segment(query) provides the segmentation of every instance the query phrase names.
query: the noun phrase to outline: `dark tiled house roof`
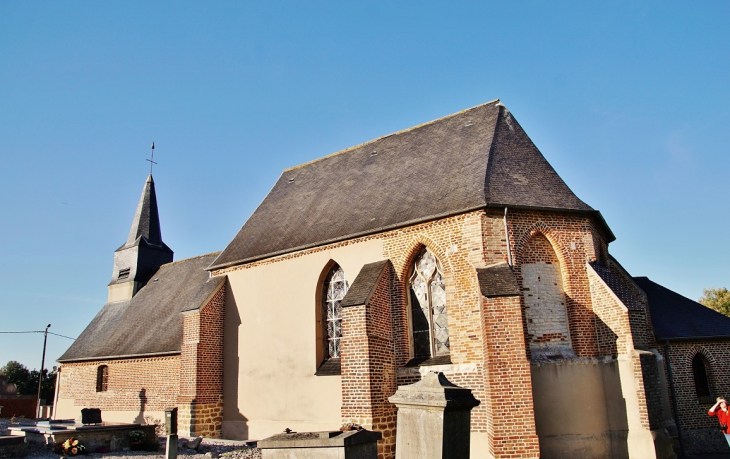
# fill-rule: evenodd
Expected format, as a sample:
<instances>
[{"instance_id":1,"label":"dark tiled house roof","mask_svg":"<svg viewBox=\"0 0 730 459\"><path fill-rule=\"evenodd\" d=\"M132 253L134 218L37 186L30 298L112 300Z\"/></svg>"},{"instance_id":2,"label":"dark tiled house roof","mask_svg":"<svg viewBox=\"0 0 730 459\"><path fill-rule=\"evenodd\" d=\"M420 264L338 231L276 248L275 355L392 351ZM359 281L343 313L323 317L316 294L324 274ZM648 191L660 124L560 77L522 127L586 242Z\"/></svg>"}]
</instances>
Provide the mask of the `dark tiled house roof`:
<instances>
[{"instance_id":1,"label":"dark tiled house roof","mask_svg":"<svg viewBox=\"0 0 730 459\"><path fill-rule=\"evenodd\" d=\"M725 338L730 339L730 318L662 286L645 277L634 277L635 282L644 290L648 297L651 319L657 341L690 339Z\"/></svg>"},{"instance_id":2,"label":"dark tiled house roof","mask_svg":"<svg viewBox=\"0 0 730 459\"><path fill-rule=\"evenodd\" d=\"M404 131L398 132L285 171L264 200L212 265L211 269L229 266L306 248L490 206L532 208L593 213L611 241L613 237L600 215L576 196L556 173L505 107L497 100Z\"/></svg>"},{"instance_id":3,"label":"dark tiled house roof","mask_svg":"<svg viewBox=\"0 0 730 459\"><path fill-rule=\"evenodd\" d=\"M214 260L218 253L214 253L163 265L152 277L150 281L130 300L111 303L107 303L66 352L57 361L64 362L79 360L96 360L109 357L134 356L180 352L182 339L183 325L182 312L198 309L204 305L204 301L209 298L226 279L225 277L210 278L205 268Z\"/></svg>"},{"instance_id":4,"label":"dark tiled house roof","mask_svg":"<svg viewBox=\"0 0 730 459\"><path fill-rule=\"evenodd\" d=\"M477 275L482 295L487 298L510 296L516 296L521 294L521 290L519 286L516 278L510 266L505 262L485 268L477 268Z\"/></svg>"}]
</instances>

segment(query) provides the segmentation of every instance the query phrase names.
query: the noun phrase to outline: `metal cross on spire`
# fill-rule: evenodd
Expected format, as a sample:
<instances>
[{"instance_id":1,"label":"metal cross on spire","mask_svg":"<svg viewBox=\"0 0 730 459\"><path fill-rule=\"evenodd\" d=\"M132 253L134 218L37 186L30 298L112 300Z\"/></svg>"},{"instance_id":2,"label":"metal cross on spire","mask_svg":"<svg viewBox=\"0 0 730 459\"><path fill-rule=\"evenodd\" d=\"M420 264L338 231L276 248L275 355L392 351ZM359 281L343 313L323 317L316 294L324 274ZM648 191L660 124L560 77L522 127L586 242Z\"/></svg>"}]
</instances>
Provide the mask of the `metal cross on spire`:
<instances>
[{"instance_id":1,"label":"metal cross on spire","mask_svg":"<svg viewBox=\"0 0 730 459\"><path fill-rule=\"evenodd\" d=\"M154 142L152 142L151 149L151 159L148 159L146 160L150 162L150 176L152 173L152 169L154 164L158 164L154 161L154 151L155 147Z\"/></svg>"}]
</instances>

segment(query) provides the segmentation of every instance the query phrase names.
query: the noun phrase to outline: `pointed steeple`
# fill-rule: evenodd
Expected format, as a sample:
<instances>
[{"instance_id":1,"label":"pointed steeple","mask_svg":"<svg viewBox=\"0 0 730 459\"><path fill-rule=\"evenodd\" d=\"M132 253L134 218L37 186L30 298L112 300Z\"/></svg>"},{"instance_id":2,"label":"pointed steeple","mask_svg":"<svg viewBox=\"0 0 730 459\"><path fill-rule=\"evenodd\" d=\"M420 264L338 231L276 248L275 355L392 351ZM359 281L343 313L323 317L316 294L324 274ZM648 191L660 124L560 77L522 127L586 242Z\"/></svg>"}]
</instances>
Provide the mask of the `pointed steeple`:
<instances>
[{"instance_id":1,"label":"pointed steeple","mask_svg":"<svg viewBox=\"0 0 730 459\"><path fill-rule=\"evenodd\" d=\"M149 245L163 246L160 225L154 181L151 173L145 183L136 211L129 235L127 240L125 246L129 246L134 245L138 238L143 237Z\"/></svg>"},{"instance_id":2,"label":"pointed steeple","mask_svg":"<svg viewBox=\"0 0 730 459\"><path fill-rule=\"evenodd\" d=\"M173 261L173 251L162 241L159 216L154 181L150 173L145 183L134 217L128 237L125 243L115 251L113 276L109 286L108 302L128 300L147 283L150 278L162 265Z\"/></svg>"}]
</instances>

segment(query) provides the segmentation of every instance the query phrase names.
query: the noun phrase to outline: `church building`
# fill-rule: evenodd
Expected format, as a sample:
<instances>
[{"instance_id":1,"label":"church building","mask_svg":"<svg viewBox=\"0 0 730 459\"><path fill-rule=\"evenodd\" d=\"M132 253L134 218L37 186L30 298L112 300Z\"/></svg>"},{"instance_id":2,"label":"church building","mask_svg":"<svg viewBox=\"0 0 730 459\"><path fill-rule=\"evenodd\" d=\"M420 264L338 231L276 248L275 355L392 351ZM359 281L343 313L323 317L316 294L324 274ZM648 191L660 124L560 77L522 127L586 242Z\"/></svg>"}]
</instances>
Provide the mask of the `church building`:
<instances>
[{"instance_id":1,"label":"church building","mask_svg":"<svg viewBox=\"0 0 730 459\"><path fill-rule=\"evenodd\" d=\"M82 407L101 408L104 421L147 422L164 419L164 408L178 407L180 435L260 440L289 428L298 432L334 430L349 422L380 433L379 458L395 458L396 407L387 400L400 386L415 383L430 371L442 372L453 384L470 389L481 404L471 412L471 458L604 457L672 457L680 446L689 452L722 451L724 439L706 413L715 395L730 394L724 371L730 366L730 320L647 279L633 277L608 253L615 236L601 214L576 196L537 149L508 109L497 100L285 170L267 196L223 251L174 262L172 250L162 241L154 181L148 176L127 240L115 253L107 303L61 359L54 418L79 418Z\"/></svg>"}]
</instances>

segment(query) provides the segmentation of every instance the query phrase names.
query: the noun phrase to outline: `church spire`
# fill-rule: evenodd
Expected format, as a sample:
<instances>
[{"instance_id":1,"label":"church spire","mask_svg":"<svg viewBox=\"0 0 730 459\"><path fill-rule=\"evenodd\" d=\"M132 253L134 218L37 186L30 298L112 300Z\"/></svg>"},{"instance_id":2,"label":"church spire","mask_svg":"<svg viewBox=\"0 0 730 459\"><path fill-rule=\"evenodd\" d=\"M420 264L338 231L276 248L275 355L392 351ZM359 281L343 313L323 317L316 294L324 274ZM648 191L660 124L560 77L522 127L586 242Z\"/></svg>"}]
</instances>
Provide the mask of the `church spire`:
<instances>
[{"instance_id":1,"label":"church spire","mask_svg":"<svg viewBox=\"0 0 730 459\"><path fill-rule=\"evenodd\" d=\"M145 182L128 237L125 243L114 252L114 269L109 288L108 302L122 301L130 299L143 287L160 266L173 261L173 251L162 241L157 201L154 180L150 174Z\"/></svg>"},{"instance_id":2,"label":"church spire","mask_svg":"<svg viewBox=\"0 0 730 459\"><path fill-rule=\"evenodd\" d=\"M154 181L151 173L147 179L142 192L135 214L129 235L127 240L125 246L133 245L138 238L144 237L149 245L163 246L160 225Z\"/></svg>"}]
</instances>

